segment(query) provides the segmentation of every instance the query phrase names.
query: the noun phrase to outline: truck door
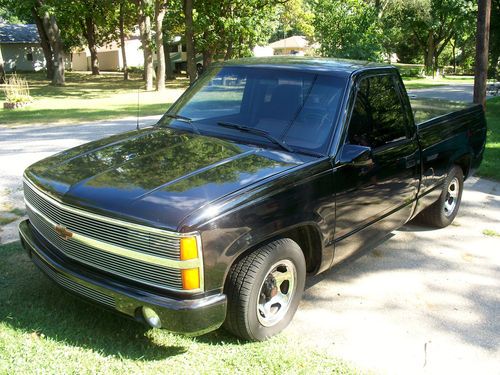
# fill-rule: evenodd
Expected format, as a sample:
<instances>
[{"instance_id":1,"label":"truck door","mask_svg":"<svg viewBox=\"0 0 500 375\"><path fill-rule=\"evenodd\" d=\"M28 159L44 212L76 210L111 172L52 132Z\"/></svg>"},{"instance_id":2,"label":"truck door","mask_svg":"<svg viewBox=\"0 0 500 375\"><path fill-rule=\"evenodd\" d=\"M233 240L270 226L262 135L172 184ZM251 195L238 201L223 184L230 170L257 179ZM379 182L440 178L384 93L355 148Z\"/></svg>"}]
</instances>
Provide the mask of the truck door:
<instances>
[{"instance_id":1,"label":"truck door","mask_svg":"<svg viewBox=\"0 0 500 375\"><path fill-rule=\"evenodd\" d=\"M385 73L363 77L359 79L348 125L344 132L343 141L334 167L334 187L336 195L336 215L334 264L341 261L354 252L364 247L373 245L390 232L404 224L410 217L413 209L420 178L420 161L419 148L413 124L404 104L397 75Z\"/></svg>"}]
</instances>

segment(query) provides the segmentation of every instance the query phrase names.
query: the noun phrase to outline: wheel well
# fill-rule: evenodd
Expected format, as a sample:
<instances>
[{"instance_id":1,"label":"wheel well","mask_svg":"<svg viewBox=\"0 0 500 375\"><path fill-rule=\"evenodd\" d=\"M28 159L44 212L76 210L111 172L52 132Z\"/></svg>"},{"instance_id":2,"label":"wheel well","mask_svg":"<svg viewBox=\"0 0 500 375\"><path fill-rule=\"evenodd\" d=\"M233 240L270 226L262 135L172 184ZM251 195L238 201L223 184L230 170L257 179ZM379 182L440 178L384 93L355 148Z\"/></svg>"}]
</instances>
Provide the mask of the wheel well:
<instances>
[{"instance_id":1,"label":"wheel well","mask_svg":"<svg viewBox=\"0 0 500 375\"><path fill-rule=\"evenodd\" d=\"M320 266L322 253L322 249L320 236L315 228L309 224L291 229L280 234L279 237L292 239L297 243L302 250L306 261L306 269L308 273L314 273Z\"/></svg>"},{"instance_id":2,"label":"wheel well","mask_svg":"<svg viewBox=\"0 0 500 375\"><path fill-rule=\"evenodd\" d=\"M467 179L469 173L471 161L470 155L463 155L463 156L456 160L455 163L457 165L461 168L464 176L464 180Z\"/></svg>"},{"instance_id":3,"label":"wheel well","mask_svg":"<svg viewBox=\"0 0 500 375\"><path fill-rule=\"evenodd\" d=\"M227 270L224 276L224 289L226 284L229 271L234 266L245 256L268 243L281 238L289 238L296 242L303 252L306 263L306 270L308 274L315 274L321 265L322 257L322 246L320 232L312 225L306 224L296 227L290 228L273 236L255 244L239 254L233 261L231 265Z\"/></svg>"}]
</instances>

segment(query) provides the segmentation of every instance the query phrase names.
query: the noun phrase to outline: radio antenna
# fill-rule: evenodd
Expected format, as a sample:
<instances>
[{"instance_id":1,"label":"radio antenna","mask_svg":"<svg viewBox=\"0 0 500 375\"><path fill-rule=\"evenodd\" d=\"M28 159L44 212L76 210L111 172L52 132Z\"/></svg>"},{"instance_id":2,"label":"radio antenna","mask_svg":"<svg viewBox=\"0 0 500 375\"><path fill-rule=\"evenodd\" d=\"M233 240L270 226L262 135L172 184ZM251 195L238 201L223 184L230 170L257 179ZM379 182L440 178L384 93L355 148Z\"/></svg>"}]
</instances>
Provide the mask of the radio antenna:
<instances>
[{"instance_id":1,"label":"radio antenna","mask_svg":"<svg viewBox=\"0 0 500 375\"><path fill-rule=\"evenodd\" d=\"M140 99L139 101L140 95L140 86L138 87L137 96L137 115L136 126L136 130L138 130L140 129L139 125L140 109Z\"/></svg>"}]
</instances>

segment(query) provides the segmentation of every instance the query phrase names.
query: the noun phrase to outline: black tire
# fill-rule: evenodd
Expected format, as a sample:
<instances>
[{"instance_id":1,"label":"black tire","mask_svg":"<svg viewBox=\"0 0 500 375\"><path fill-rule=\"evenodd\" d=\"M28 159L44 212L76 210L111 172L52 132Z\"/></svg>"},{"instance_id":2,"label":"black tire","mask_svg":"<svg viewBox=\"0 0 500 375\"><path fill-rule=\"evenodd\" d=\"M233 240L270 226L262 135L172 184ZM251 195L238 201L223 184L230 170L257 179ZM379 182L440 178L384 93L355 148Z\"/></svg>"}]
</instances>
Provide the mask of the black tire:
<instances>
[{"instance_id":1,"label":"black tire","mask_svg":"<svg viewBox=\"0 0 500 375\"><path fill-rule=\"evenodd\" d=\"M225 290L228 300L227 313L224 328L233 334L247 340L263 341L281 332L291 321L297 309L303 293L306 273L306 266L303 252L296 242L287 238L273 241L263 246L239 260L231 269L227 278ZM271 298L280 298L289 294L288 302L271 304ZM294 280L282 281L290 273L296 276ZM266 309L269 316L264 315ZM266 305L270 306L268 311Z\"/></svg>"},{"instance_id":2,"label":"black tire","mask_svg":"<svg viewBox=\"0 0 500 375\"><path fill-rule=\"evenodd\" d=\"M419 214L416 221L437 228L443 228L451 224L455 218L458 212L460 206L463 188L463 173L461 168L455 165L449 172L443 186L442 192L438 200ZM458 187L458 193L456 197L452 198L449 191L453 186ZM453 200L453 209L450 209L451 205L450 200Z\"/></svg>"}]
</instances>

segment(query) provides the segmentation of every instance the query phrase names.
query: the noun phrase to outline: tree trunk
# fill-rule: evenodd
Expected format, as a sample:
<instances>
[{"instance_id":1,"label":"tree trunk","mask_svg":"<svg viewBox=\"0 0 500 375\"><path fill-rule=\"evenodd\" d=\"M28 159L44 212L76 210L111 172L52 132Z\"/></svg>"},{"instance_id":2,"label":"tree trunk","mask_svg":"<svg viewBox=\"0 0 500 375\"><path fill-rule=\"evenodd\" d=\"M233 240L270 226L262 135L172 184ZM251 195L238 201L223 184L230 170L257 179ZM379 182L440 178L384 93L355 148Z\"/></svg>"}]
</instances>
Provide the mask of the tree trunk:
<instances>
[{"instance_id":1,"label":"tree trunk","mask_svg":"<svg viewBox=\"0 0 500 375\"><path fill-rule=\"evenodd\" d=\"M500 51L495 51L491 52L490 71L490 77L496 80L497 80L498 68L497 69L500 56Z\"/></svg>"},{"instance_id":2,"label":"tree trunk","mask_svg":"<svg viewBox=\"0 0 500 375\"><path fill-rule=\"evenodd\" d=\"M210 45L205 47L205 48L202 52L203 60L202 65L203 63L203 70L205 71L212 62L213 60L214 53L213 49L211 45ZM209 38L208 31L204 31L203 36L203 37L206 41Z\"/></svg>"},{"instance_id":3,"label":"tree trunk","mask_svg":"<svg viewBox=\"0 0 500 375\"><path fill-rule=\"evenodd\" d=\"M488 60L489 39L491 6L491 0L479 0L478 3L477 29L476 40L475 74L474 89L474 95L473 99L474 103L480 104L486 109L486 88L487 82Z\"/></svg>"},{"instance_id":4,"label":"tree trunk","mask_svg":"<svg viewBox=\"0 0 500 375\"><path fill-rule=\"evenodd\" d=\"M31 12L37 28L40 38L41 45L45 60L45 64L47 76L47 79L52 80L54 75L53 54L48 37L45 30L43 25L43 21L39 15L37 11L36 7L32 7Z\"/></svg>"},{"instance_id":5,"label":"tree trunk","mask_svg":"<svg viewBox=\"0 0 500 375\"><path fill-rule=\"evenodd\" d=\"M5 81L5 77L4 62L1 49L0 47L0 84L3 84Z\"/></svg>"},{"instance_id":6,"label":"tree trunk","mask_svg":"<svg viewBox=\"0 0 500 375\"><path fill-rule=\"evenodd\" d=\"M99 64L97 53L97 48L94 43L93 45L89 45L89 48L91 60L91 67L92 75L100 75Z\"/></svg>"},{"instance_id":7,"label":"tree trunk","mask_svg":"<svg viewBox=\"0 0 500 375\"><path fill-rule=\"evenodd\" d=\"M453 67L453 73L456 74L457 61L456 60L456 42L455 39L452 45L452 49Z\"/></svg>"},{"instance_id":8,"label":"tree trunk","mask_svg":"<svg viewBox=\"0 0 500 375\"><path fill-rule=\"evenodd\" d=\"M166 79L169 80L173 80L175 79L174 72L172 65L172 63L170 53L170 44L167 43L167 47L166 51L164 55L165 56L166 72ZM168 36L167 39L168 40L169 40Z\"/></svg>"},{"instance_id":9,"label":"tree trunk","mask_svg":"<svg viewBox=\"0 0 500 375\"><path fill-rule=\"evenodd\" d=\"M228 60L232 58L233 54L233 43L232 39L231 39L228 44L225 55L224 56L224 60Z\"/></svg>"},{"instance_id":10,"label":"tree trunk","mask_svg":"<svg viewBox=\"0 0 500 375\"><path fill-rule=\"evenodd\" d=\"M119 31L120 37L121 51L123 66L123 71L124 75L123 77L126 82L129 78L129 75L127 61L125 45L124 19L124 0L120 1L119 10Z\"/></svg>"},{"instance_id":11,"label":"tree trunk","mask_svg":"<svg viewBox=\"0 0 500 375\"><path fill-rule=\"evenodd\" d=\"M204 52L203 50L203 70L205 71L213 61L213 52L209 50L205 50Z\"/></svg>"},{"instance_id":12,"label":"tree trunk","mask_svg":"<svg viewBox=\"0 0 500 375\"><path fill-rule=\"evenodd\" d=\"M151 25L150 16L147 14L145 0L138 0L139 11L138 14L138 20L140 32L144 58L144 79L146 82L146 90L153 90L153 57L151 45Z\"/></svg>"},{"instance_id":13,"label":"tree trunk","mask_svg":"<svg viewBox=\"0 0 500 375\"><path fill-rule=\"evenodd\" d=\"M197 72L195 59L194 38L193 12L193 0L184 0L185 31L186 46L187 60L187 71L191 84L195 81L197 76Z\"/></svg>"},{"instance_id":14,"label":"tree trunk","mask_svg":"<svg viewBox=\"0 0 500 375\"><path fill-rule=\"evenodd\" d=\"M443 72L440 72L439 69L439 55L437 51L435 52L434 61L434 73L437 78L438 78L443 75Z\"/></svg>"},{"instance_id":15,"label":"tree trunk","mask_svg":"<svg viewBox=\"0 0 500 375\"><path fill-rule=\"evenodd\" d=\"M90 16L85 17L84 25L82 25L84 30L84 34L87 41L88 47L90 52L91 62L91 67L92 75L100 75L99 67L99 63L97 53L97 48L95 40L96 40L95 35L95 24L93 18Z\"/></svg>"},{"instance_id":16,"label":"tree trunk","mask_svg":"<svg viewBox=\"0 0 500 375\"><path fill-rule=\"evenodd\" d=\"M54 15L49 15L48 11L45 11L42 18L45 31L51 46L54 56L54 73L52 81L52 85L61 86L65 84L64 56L64 52L62 40L58 26Z\"/></svg>"},{"instance_id":17,"label":"tree trunk","mask_svg":"<svg viewBox=\"0 0 500 375\"><path fill-rule=\"evenodd\" d=\"M427 76L433 76L434 74L434 61L435 51L434 36L432 32L429 32L427 42L425 60L425 71Z\"/></svg>"},{"instance_id":18,"label":"tree trunk","mask_svg":"<svg viewBox=\"0 0 500 375\"><path fill-rule=\"evenodd\" d=\"M157 56L157 66L156 89L158 91L163 91L165 88L165 74L166 68L165 57L165 53L163 41L163 33L162 29L163 21L166 11L166 0L155 0L155 24Z\"/></svg>"}]
</instances>

